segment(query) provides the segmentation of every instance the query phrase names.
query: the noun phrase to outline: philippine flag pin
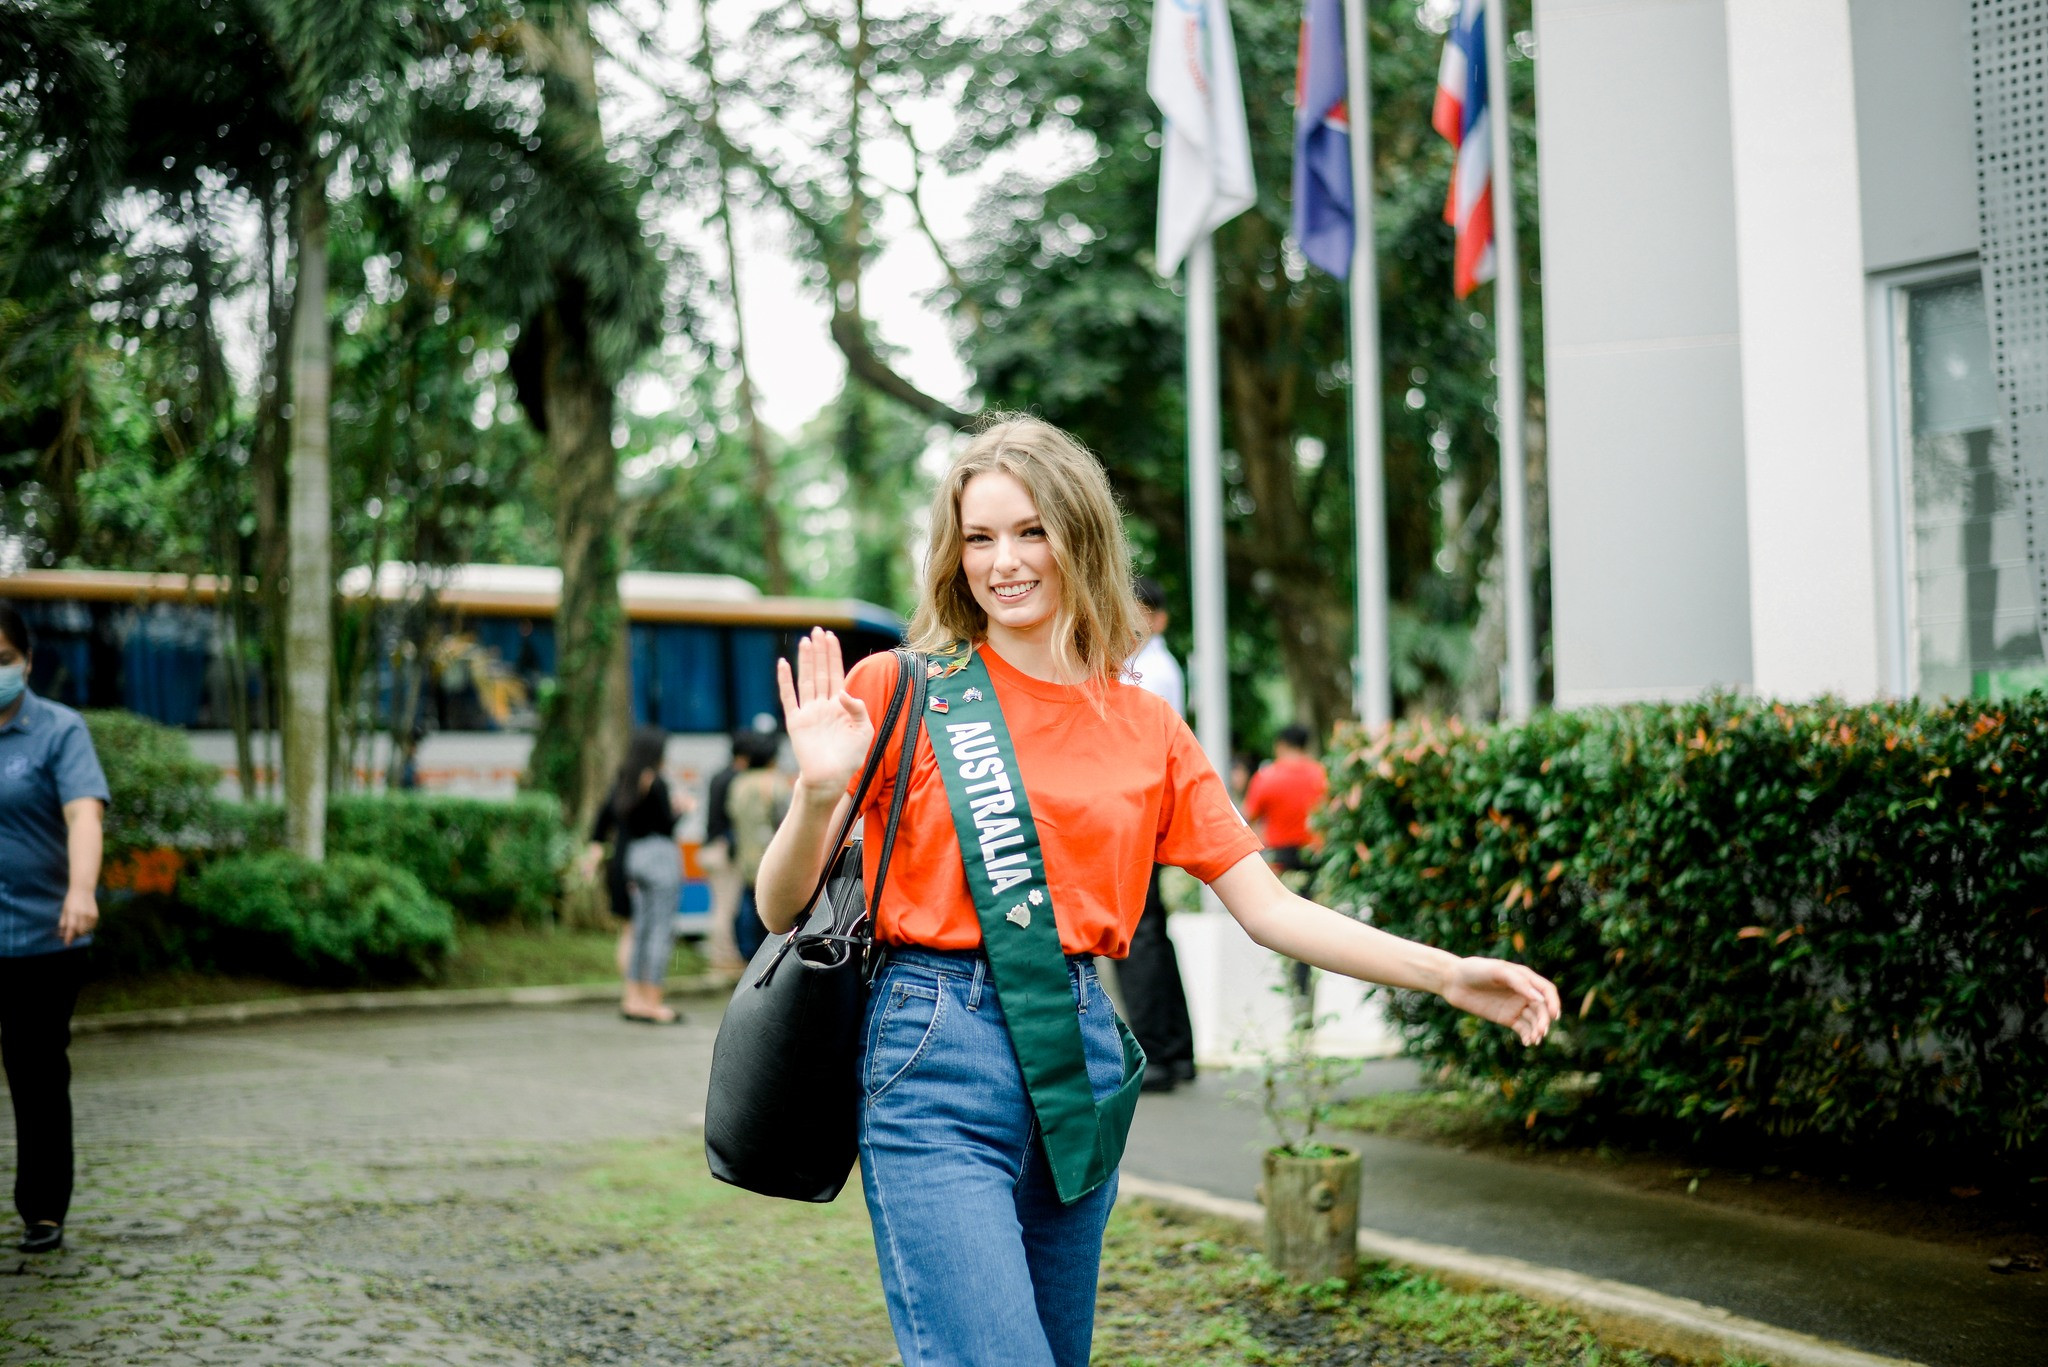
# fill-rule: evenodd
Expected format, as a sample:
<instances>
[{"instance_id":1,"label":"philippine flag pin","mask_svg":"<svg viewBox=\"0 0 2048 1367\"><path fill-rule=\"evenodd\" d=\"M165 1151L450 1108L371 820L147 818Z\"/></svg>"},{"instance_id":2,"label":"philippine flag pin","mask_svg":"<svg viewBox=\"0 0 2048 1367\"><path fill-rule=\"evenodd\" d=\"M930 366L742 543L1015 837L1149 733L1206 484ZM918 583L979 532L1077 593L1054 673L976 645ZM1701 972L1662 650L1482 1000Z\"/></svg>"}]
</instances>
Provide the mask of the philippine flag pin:
<instances>
[{"instance_id":1,"label":"philippine flag pin","mask_svg":"<svg viewBox=\"0 0 2048 1367\"><path fill-rule=\"evenodd\" d=\"M948 713L949 709L948 700L942 697L934 697L929 700L928 706L931 711L942 714Z\"/></svg>"},{"instance_id":2,"label":"philippine flag pin","mask_svg":"<svg viewBox=\"0 0 2048 1367\"><path fill-rule=\"evenodd\" d=\"M970 687L963 692L963 703L976 703L981 701L984 695L978 688Z\"/></svg>"}]
</instances>

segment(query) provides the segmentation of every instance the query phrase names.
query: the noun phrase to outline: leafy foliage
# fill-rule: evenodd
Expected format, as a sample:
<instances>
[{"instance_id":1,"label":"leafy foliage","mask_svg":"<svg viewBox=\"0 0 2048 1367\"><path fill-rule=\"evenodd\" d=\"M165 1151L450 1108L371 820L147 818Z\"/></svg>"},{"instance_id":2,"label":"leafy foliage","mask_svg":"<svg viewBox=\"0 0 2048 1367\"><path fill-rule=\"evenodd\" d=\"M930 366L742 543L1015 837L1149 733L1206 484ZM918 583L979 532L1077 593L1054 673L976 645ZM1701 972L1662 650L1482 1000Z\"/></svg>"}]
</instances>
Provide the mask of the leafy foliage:
<instances>
[{"instance_id":1,"label":"leafy foliage","mask_svg":"<svg viewBox=\"0 0 2048 1367\"><path fill-rule=\"evenodd\" d=\"M185 734L129 712L109 710L83 713L109 786L110 802L105 823L105 855L109 864L159 848L187 845L212 827L214 811L213 790L219 778L213 766L193 757Z\"/></svg>"},{"instance_id":2,"label":"leafy foliage","mask_svg":"<svg viewBox=\"0 0 2048 1367\"><path fill-rule=\"evenodd\" d=\"M1366 904L1380 927L1458 951L1524 958L1558 981L1567 1016L1542 1050L1524 1053L1510 1036L1429 999L1401 996L1397 1010L1416 1052L1479 1085L1539 1137L1633 1129L1695 1142L1892 1145L1904 1150L2037 1157L2048 1147L2048 744L2048 696L2003 704L1778 705L1740 698L1542 716L1525 727L1477 731L1412 725L1375 738L1341 734L1324 825L1333 849L1321 890L1339 904Z\"/></svg>"},{"instance_id":3,"label":"leafy foliage","mask_svg":"<svg viewBox=\"0 0 2048 1367\"><path fill-rule=\"evenodd\" d=\"M211 864L185 888L185 900L199 915L208 958L225 970L261 973L293 981L338 985L407 980L431 975L454 949L456 919L447 904L432 896L410 872L360 855L336 855L319 865L285 850L227 856Z\"/></svg>"},{"instance_id":4,"label":"leafy foliage","mask_svg":"<svg viewBox=\"0 0 2048 1367\"><path fill-rule=\"evenodd\" d=\"M423 795L353 796L339 798L329 805L329 849L335 853L373 856L417 877L431 895L450 904L465 920L477 922L516 920L533 926L547 923L553 915L559 884L574 851L557 802L547 795L523 794L511 803L481 799Z\"/></svg>"},{"instance_id":5,"label":"leafy foliage","mask_svg":"<svg viewBox=\"0 0 2048 1367\"><path fill-rule=\"evenodd\" d=\"M1141 561L1175 593L1185 566L1183 300L1155 271L1158 117L1144 90L1151 7L1114 0L1040 0L993 24L969 55L959 134L944 154L954 168L1014 167L982 204L960 278L963 347L990 404L1034 410L1080 434L1105 461L1131 516ZM1222 333L1233 715L1254 744L1280 723L1266 685L1280 664L1303 720L1320 727L1349 709L1353 558L1343 285L1309 269L1287 238L1298 5L1290 0L1243 0L1232 8L1260 199L1216 234ZM1450 230L1442 220L1451 153L1428 127L1440 41L1413 0L1372 0L1370 6L1385 454L1397 688L1404 701L1437 711L1459 705L1461 686L1490 672L1464 648L1493 544L1492 343L1483 299L1452 299ZM1539 437L1541 389L1532 65L1511 62L1527 287L1529 379ZM1184 652L1191 623L1178 614L1171 635ZM1048 160L1046 146L1077 153Z\"/></svg>"},{"instance_id":6,"label":"leafy foliage","mask_svg":"<svg viewBox=\"0 0 2048 1367\"><path fill-rule=\"evenodd\" d=\"M573 842L562 823L559 805L546 795L523 794L511 802L423 794L339 795L328 806L327 843L332 852L376 857L416 876L432 895L450 904L464 920L482 924L512 920L535 926L552 920L562 876L573 854ZM280 848L284 840L283 811L276 804L223 802L216 805L208 848L191 852L202 861L209 851L258 852Z\"/></svg>"}]
</instances>

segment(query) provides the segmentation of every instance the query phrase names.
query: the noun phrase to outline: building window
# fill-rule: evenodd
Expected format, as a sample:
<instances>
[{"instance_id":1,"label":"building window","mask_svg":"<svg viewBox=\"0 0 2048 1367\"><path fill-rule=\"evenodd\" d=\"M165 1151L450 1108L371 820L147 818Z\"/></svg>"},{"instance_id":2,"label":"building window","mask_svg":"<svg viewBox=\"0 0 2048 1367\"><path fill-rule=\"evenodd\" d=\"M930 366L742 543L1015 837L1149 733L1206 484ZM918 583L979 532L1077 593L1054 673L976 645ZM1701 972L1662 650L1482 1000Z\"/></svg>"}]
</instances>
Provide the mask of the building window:
<instances>
[{"instance_id":1,"label":"building window","mask_svg":"<svg viewBox=\"0 0 2048 1367\"><path fill-rule=\"evenodd\" d=\"M1899 431L1907 436L1905 502L1910 511L1908 616L1915 691L1924 698L1965 697L1994 699L2048 685L2022 521L2000 427L1982 285L1974 274L1904 288Z\"/></svg>"}]
</instances>

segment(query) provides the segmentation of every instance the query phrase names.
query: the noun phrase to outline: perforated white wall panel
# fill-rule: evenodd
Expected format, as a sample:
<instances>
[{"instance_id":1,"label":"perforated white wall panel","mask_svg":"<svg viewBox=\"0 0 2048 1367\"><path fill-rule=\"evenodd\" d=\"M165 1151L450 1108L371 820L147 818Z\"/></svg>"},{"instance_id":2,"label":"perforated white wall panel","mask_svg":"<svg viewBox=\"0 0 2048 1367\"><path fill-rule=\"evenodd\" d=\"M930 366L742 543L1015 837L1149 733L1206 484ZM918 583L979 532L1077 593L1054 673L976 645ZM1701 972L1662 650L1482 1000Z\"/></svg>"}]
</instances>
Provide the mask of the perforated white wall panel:
<instances>
[{"instance_id":1,"label":"perforated white wall panel","mask_svg":"<svg viewBox=\"0 0 2048 1367\"><path fill-rule=\"evenodd\" d=\"M1972 42L1982 270L2001 413L2027 538L2027 553L2041 619L2048 624L2048 0L1971 0Z\"/></svg>"}]
</instances>

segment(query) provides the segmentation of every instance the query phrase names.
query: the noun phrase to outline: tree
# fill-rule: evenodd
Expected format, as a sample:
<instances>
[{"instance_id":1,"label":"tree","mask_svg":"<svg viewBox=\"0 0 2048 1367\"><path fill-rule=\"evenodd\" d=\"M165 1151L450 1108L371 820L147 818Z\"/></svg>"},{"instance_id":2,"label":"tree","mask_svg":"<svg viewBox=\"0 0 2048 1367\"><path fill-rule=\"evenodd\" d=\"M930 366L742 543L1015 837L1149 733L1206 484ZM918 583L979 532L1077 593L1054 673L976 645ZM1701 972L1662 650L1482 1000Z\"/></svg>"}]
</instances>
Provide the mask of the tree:
<instances>
[{"instance_id":1,"label":"tree","mask_svg":"<svg viewBox=\"0 0 2048 1367\"><path fill-rule=\"evenodd\" d=\"M1180 301L1152 270L1158 116L1143 92L1150 7L1043 1L981 35L947 164L958 170L982 167L1035 135L1063 134L1086 149L1077 170L1053 177L1011 173L978 210L974 249L959 265L973 310L965 350L990 403L1036 410L1080 433L1103 457L1136 522L1133 540L1171 588L1185 559ZM1311 271L1286 239L1297 5L1276 0L1242 0L1232 6L1261 198L1218 234L1234 712L1256 737L1270 703L1262 679L1279 662L1299 719L1319 728L1348 713L1352 562L1341 300L1335 283ZM1427 128L1439 38L1421 27L1413 0L1373 0L1374 107L1390 547L1396 608L1397 684L1411 702L1455 700L1478 591L1473 572L1490 551L1491 474L1489 342L1482 317L1450 296L1450 234L1441 217L1450 154ZM1533 175L1526 102L1517 100L1522 175ZM1534 193L1523 195L1525 251L1535 255ZM1468 528L1454 504L1485 510ZM1532 375L1532 409L1540 406L1540 375Z\"/></svg>"},{"instance_id":2,"label":"tree","mask_svg":"<svg viewBox=\"0 0 2048 1367\"><path fill-rule=\"evenodd\" d=\"M702 128L715 190L715 214L724 255L725 289L733 330L732 363L736 376L735 400L750 459L753 497L762 526L765 589L776 596L790 592L767 428L759 413L757 395L748 358L734 222L736 164L721 119L724 97L715 62L716 45L708 2L698 10L700 33L695 62L703 84Z\"/></svg>"},{"instance_id":3,"label":"tree","mask_svg":"<svg viewBox=\"0 0 2048 1367\"><path fill-rule=\"evenodd\" d=\"M341 165L367 175L389 151L395 130L402 126L408 50L422 18L403 0L335 4L328 0L260 0L260 15L288 84L296 143L293 212L296 264L291 343L291 441L289 458L288 579L282 721L288 843L313 861L323 859L330 756L334 741L331 688L334 671L330 399L331 363L328 280L329 179Z\"/></svg>"},{"instance_id":4,"label":"tree","mask_svg":"<svg viewBox=\"0 0 2048 1367\"><path fill-rule=\"evenodd\" d=\"M959 64L939 13L915 8L884 18L871 13L866 0L846 0L826 10L801 0L790 0L764 13L747 36L740 79L685 96L681 104L690 135L709 140L716 165L745 172L757 199L779 211L795 229L793 243L830 310L828 331L855 381L934 422L969 427L976 416L924 391L899 372L878 342L865 310L862 286L865 265L875 251L877 198L868 153L874 139L909 136L894 112L901 101L929 91L935 76ZM730 98L743 99L764 122L755 140L743 141L724 117L705 117L704 101L718 100L721 116ZM710 74L717 50L707 25L703 69Z\"/></svg>"},{"instance_id":5,"label":"tree","mask_svg":"<svg viewBox=\"0 0 2048 1367\"><path fill-rule=\"evenodd\" d=\"M587 0L540 0L487 12L478 29L478 54L498 64L494 70L469 69L474 83L492 75L538 84L539 113L477 105L459 85L433 100L422 128L421 152L495 235L491 274L502 293L502 309L522 321L510 364L520 404L546 442L555 496L555 526L563 586L556 618L557 678L543 708L526 781L559 795L573 825L587 825L622 750L627 709L625 624L620 601L615 386L657 339L666 307L662 267L640 218L643 180L609 158L598 106L596 55Z\"/></svg>"}]
</instances>

